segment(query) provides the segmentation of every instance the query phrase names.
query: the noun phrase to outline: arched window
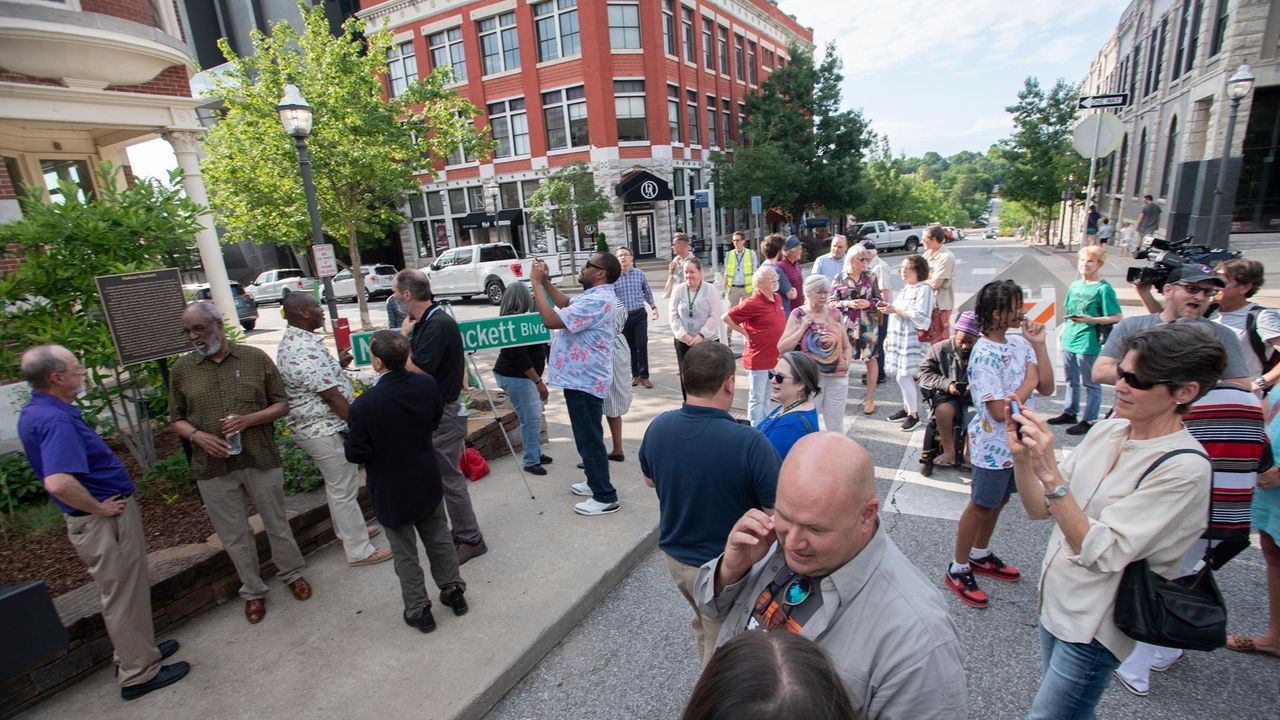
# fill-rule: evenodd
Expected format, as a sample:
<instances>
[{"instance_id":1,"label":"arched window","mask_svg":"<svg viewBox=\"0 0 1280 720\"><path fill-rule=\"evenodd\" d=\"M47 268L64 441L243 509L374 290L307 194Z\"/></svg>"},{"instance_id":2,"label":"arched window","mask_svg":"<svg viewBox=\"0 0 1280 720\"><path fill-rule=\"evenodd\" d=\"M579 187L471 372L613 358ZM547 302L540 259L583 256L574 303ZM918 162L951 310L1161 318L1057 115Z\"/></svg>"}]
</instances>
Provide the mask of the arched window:
<instances>
[{"instance_id":1,"label":"arched window","mask_svg":"<svg viewBox=\"0 0 1280 720\"><path fill-rule=\"evenodd\" d=\"M1123 194L1123 190L1124 174L1127 166L1128 158L1128 143L1127 132L1122 137L1122 141L1118 155L1113 156L1117 161L1112 167L1108 177L1106 193L1110 194L1113 192Z\"/></svg>"},{"instance_id":2,"label":"arched window","mask_svg":"<svg viewBox=\"0 0 1280 720\"><path fill-rule=\"evenodd\" d=\"M1146 152L1147 154L1147 133L1144 127L1140 135L1140 137L1137 154L1137 165L1134 177L1133 188L1132 192L1133 196L1138 197L1142 196L1142 186L1144 179Z\"/></svg>"},{"instance_id":3,"label":"arched window","mask_svg":"<svg viewBox=\"0 0 1280 720\"><path fill-rule=\"evenodd\" d=\"M1175 115L1170 122L1167 138L1162 174L1160 197L1167 197L1170 190L1174 160L1177 150L1177 139L1178 121Z\"/></svg>"}]
</instances>

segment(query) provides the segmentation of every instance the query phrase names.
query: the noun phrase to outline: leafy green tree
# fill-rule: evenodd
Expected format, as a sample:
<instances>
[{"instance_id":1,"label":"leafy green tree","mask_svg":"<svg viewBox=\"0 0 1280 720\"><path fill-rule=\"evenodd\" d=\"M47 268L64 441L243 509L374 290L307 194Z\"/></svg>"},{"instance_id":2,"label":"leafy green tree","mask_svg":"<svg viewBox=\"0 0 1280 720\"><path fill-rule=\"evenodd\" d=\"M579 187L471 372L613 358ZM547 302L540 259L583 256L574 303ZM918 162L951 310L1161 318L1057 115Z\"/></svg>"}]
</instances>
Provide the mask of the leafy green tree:
<instances>
[{"instance_id":1,"label":"leafy green tree","mask_svg":"<svg viewBox=\"0 0 1280 720\"><path fill-rule=\"evenodd\" d=\"M862 201L863 154L871 140L865 121L857 110L841 110L842 63L833 43L826 46L822 62L816 62L812 53L794 45L789 48L790 62L772 73L763 81L759 93L749 96L746 102L745 143L728 153L713 154L718 201L725 207L745 207L752 195L761 195L765 205L787 208L796 219L808 208L820 206L831 214L853 209Z\"/></svg>"},{"instance_id":2,"label":"leafy green tree","mask_svg":"<svg viewBox=\"0 0 1280 720\"><path fill-rule=\"evenodd\" d=\"M1061 200L1064 184L1071 176L1082 177L1087 173L1087 163L1071 147L1072 124L1077 112L1078 90L1060 78L1046 93L1035 78L1028 77L1018 95L1018 102L1005 109L1013 115L1015 129L1013 134L1000 142L1000 155L1009 164L1001 188L1002 197L1019 202L1040 217L1051 218L1053 209Z\"/></svg>"},{"instance_id":3,"label":"leafy green tree","mask_svg":"<svg viewBox=\"0 0 1280 720\"><path fill-rule=\"evenodd\" d=\"M598 224L606 215L614 210L613 200L596 185L593 175L585 163L571 163L560 168L540 182L538 189L526 200L531 207L531 219L535 224L553 227L554 235L572 238L574 225ZM571 271L576 275L576 256L571 254Z\"/></svg>"},{"instance_id":4,"label":"leafy green tree","mask_svg":"<svg viewBox=\"0 0 1280 720\"><path fill-rule=\"evenodd\" d=\"M0 253L22 258L16 270L0 276L0 309L5 319L0 325L0 368L5 377L18 378L20 351L37 344L59 343L78 355L90 374L86 394L77 401L88 421L115 433L145 470L155 461L154 437L150 420L140 416L139 407L160 395L160 381L154 365L148 363L121 367L100 303L94 276L151 270L169 266L191 271L201 210L184 195L180 172L172 172L169 187L146 179L120 190L116 186L122 170L104 162L95 168L95 195L82 198L71 183L61 184L61 202L46 203L34 189L23 206L23 218L0 226Z\"/></svg>"},{"instance_id":5,"label":"leafy green tree","mask_svg":"<svg viewBox=\"0 0 1280 720\"><path fill-rule=\"evenodd\" d=\"M307 142L314 175L322 229L348 246L351 267L360 267L360 247L383 243L387 227L405 221L400 209L407 194L420 187L415 174L434 174L433 163L460 146L472 156L488 156L493 142L469 125L478 109L445 86L452 80L447 68L439 68L389 100L384 98L385 57L392 40L389 30L364 37L364 21L353 18L343 24L341 36L332 35L322 7L299 2L304 27L301 34L286 22L277 23L268 34L252 32L253 53L239 58L223 38L220 45L229 63L217 77L212 94L224 103L223 117L207 134L202 165L217 219L226 231L225 240L285 244L303 252L311 242L310 225L294 142L281 127L276 108L287 84L295 84L314 109L313 127ZM361 273L354 274L362 326L371 326Z\"/></svg>"}]
</instances>

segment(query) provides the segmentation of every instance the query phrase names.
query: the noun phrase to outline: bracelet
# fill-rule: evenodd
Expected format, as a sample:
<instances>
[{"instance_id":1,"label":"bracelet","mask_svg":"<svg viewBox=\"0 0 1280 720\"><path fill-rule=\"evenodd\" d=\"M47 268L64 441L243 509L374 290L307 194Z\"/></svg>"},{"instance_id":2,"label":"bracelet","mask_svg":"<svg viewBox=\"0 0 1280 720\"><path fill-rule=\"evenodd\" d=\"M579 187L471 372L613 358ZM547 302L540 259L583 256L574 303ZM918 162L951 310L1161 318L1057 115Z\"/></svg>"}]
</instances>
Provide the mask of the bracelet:
<instances>
[{"instance_id":1,"label":"bracelet","mask_svg":"<svg viewBox=\"0 0 1280 720\"><path fill-rule=\"evenodd\" d=\"M194 435L201 431L197 430L199 429L193 429L193 430L187 437L187 441L192 441L194 437Z\"/></svg>"}]
</instances>

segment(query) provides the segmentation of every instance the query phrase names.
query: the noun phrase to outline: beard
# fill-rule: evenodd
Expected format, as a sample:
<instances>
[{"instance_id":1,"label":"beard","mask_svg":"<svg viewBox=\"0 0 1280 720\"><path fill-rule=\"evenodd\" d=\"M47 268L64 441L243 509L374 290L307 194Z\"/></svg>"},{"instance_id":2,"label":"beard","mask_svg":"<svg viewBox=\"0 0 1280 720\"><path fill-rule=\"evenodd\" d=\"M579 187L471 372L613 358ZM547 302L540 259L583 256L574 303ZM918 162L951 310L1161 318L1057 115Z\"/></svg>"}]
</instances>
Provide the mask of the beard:
<instances>
[{"instance_id":1,"label":"beard","mask_svg":"<svg viewBox=\"0 0 1280 720\"><path fill-rule=\"evenodd\" d=\"M202 348L197 347L197 349L204 357L211 357L218 354L221 350L223 346L222 340L215 337L206 342L204 347Z\"/></svg>"}]
</instances>

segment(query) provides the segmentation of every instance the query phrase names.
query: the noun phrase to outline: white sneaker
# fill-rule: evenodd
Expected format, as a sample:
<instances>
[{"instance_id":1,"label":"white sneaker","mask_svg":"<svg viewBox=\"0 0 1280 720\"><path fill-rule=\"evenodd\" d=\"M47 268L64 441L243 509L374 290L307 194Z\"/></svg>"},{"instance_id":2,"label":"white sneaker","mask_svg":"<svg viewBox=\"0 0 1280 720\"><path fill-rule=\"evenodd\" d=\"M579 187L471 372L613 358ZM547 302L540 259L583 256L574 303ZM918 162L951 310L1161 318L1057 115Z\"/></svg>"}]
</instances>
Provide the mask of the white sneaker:
<instances>
[{"instance_id":1,"label":"white sneaker","mask_svg":"<svg viewBox=\"0 0 1280 720\"><path fill-rule=\"evenodd\" d=\"M590 488L588 483L586 481L573 484L570 487L571 492L576 495L586 497L593 497L593 492Z\"/></svg>"},{"instance_id":2,"label":"white sneaker","mask_svg":"<svg viewBox=\"0 0 1280 720\"><path fill-rule=\"evenodd\" d=\"M575 504L574 510L577 514L589 516L609 514L617 512L620 508L619 502L603 503L589 498L588 500Z\"/></svg>"}]
</instances>

